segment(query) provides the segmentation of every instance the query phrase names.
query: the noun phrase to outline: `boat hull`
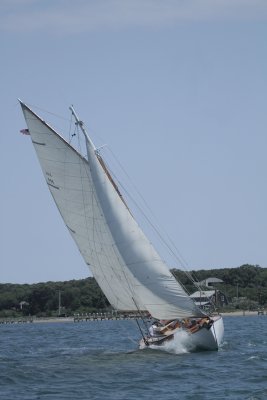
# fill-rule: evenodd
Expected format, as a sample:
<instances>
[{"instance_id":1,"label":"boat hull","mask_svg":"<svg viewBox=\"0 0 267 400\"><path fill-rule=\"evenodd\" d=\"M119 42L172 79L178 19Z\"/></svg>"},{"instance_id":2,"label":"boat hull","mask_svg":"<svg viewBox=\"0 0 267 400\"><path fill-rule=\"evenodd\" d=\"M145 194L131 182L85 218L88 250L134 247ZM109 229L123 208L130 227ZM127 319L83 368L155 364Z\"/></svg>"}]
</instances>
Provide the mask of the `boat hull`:
<instances>
[{"instance_id":1,"label":"boat hull","mask_svg":"<svg viewBox=\"0 0 267 400\"><path fill-rule=\"evenodd\" d=\"M221 344L223 339L224 329L223 320L221 316L217 316L212 318L213 322L212 327L208 330L204 328L196 332L189 335L189 345L194 351L209 350L218 350Z\"/></svg>"},{"instance_id":2,"label":"boat hull","mask_svg":"<svg viewBox=\"0 0 267 400\"><path fill-rule=\"evenodd\" d=\"M222 317L218 315L218 316L211 317L212 323L211 327L209 329L205 328L200 329L193 333L187 329L181 328L175 329L172 334L164 337L151 337L144 339L140 340L140 350L148 347L152 348L155 347L170 347L169 345L170 343L174 345L180 346L182 345L185 350L190 352L199 351L217 351L221 344L222 344L224 332L224 326Z\"/></svg>"}]
</instances>

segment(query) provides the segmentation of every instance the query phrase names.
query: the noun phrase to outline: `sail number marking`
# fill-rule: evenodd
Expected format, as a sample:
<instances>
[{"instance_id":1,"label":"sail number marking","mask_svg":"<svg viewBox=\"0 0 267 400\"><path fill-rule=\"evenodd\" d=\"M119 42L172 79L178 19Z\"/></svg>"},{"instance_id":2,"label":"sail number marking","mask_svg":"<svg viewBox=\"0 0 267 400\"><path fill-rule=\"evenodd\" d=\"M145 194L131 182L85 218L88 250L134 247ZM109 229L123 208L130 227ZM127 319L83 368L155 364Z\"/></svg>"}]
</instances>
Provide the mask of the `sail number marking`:
<instances>
[{"instance_id":1,"label":"sail number marking","mask_svg":"<svg viewBox=\"0 0 267 400\"><path fill-rule=\"evenodd\" d=\"M52 175L51 173L46 171L47 180L47 184L50 186L55 187L53 188L59 189L59 187L55 185L55 183L53 179L52 180Z\"/></svg>"}]
</instances>

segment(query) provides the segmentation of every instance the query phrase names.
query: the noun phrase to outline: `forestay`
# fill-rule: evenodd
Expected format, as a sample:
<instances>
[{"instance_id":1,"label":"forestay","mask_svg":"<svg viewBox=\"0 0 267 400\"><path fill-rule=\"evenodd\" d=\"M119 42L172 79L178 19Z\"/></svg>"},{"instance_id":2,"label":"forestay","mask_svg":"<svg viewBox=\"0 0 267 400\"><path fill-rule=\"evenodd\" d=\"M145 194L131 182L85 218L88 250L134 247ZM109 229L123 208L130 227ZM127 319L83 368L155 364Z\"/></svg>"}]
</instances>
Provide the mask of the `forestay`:
<instances>
[{"instance_id":1,"label":"forestay","mask_svg":"<svg viewBox=\"0 0 267 400\"><path fill-rule=\"evenodd\" d=\"M114 308L120 310L148 310L153 317L160 319L171 319L195 315L199 317L202 313L176 280L140 228L119 195L99 159L92 143L87 140L87 160L83 157L57 133L31 110L25 104L21 103L22 108L35 149L51 194L68 229L99 285Z\"/></svg>"}]
</instances>

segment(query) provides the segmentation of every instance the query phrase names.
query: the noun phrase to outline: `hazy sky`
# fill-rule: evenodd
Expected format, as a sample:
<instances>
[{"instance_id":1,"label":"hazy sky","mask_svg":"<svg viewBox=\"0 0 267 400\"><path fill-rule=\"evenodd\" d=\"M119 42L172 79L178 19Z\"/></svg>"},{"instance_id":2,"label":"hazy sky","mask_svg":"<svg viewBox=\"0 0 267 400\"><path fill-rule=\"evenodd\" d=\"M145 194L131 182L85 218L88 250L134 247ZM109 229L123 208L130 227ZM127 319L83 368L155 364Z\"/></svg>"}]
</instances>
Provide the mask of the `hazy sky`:
<instances>
[{"instance_id":1,"label":"hazy sky","mask_svg":"<svg viewBox=\"0 0 267 400\"><path fill-rule=\"evenodd\" d=\"M267 51L267 0L98 0L0 0L1 85L1 223L0 282L28 283L52 280L64 280L84 278L90 273L62 221L46 185L29 137L20 134L19 130L26 127L17 97L31 106L47 121L68 135L69 105L73 104L98 145L108 144L119 160L187 262L189 269L235 267L248 263L267 266ZM66 120L55 117L44 110L64 117Z\"/></svg>"}]
</instances>

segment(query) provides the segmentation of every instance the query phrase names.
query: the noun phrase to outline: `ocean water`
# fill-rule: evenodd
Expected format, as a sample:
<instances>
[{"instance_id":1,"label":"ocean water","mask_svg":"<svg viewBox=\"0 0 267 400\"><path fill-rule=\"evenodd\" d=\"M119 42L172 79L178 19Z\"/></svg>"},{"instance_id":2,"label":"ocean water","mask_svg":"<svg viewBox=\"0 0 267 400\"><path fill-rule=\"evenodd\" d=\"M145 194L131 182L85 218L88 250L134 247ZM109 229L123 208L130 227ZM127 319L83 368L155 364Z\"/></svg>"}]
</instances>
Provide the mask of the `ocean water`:
<instances>
[{"instance_id":1,"label":"ocean water","mask_svg":"<svg viewBox=\"0 0 267 400\"><path fill-rule=\"evenodd\" d=\"M139 332L134 321L114 321L71 323L42 323L7 325L0 325L0 399L8 400L41 399L70 399L74 400L95 399L129 400L158 399L170 400L175 399L241 399L260 400L267 399L267 316L243 317L225 317L225 338L222 346L218 352L187 353L182 346L167 351L146 349L138 351Z\"/></svg>"}]
</instances>

